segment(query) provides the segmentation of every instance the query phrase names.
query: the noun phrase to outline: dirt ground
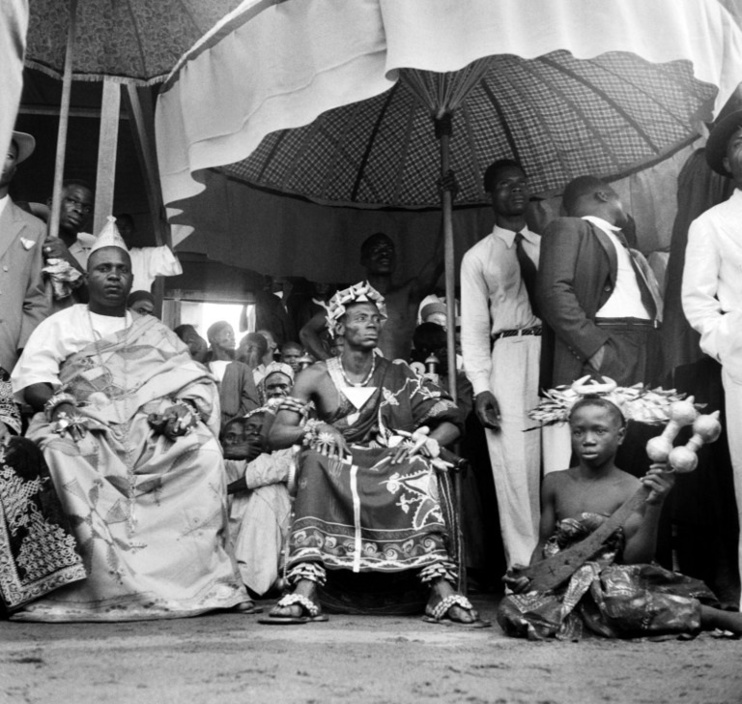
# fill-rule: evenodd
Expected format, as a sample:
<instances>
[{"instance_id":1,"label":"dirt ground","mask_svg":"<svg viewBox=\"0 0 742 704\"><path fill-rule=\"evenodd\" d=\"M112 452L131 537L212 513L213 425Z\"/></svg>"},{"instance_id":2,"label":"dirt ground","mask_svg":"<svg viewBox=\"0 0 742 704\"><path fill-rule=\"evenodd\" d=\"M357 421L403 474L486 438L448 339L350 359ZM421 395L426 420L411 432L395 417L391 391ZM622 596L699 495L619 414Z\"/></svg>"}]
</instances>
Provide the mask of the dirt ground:
<instances>
[{"instance_id":1,"label":"dirt ground","mask_svg":"<svg viewBox=\"0 0 742 704\"><path fill-rule=\"evenodd\" d=\"M181 620L114 624L54 624L0 623L0 701L85 704L89 702L182 703L304 703L309 704L419 702L460 702L470 704L589 704L593 702L652 704L742 704L742 641L717 639L705 634L693 641L612 641L590 638L577 643L533 643L506 638L495 623L492 628L475 630L426 624L416 617L331 616L329 622L289 626L258 625L256 616L222 613ZM493 619L496 601L493 596L474 600L484 617Z\"/></svg>"}]
</instances>

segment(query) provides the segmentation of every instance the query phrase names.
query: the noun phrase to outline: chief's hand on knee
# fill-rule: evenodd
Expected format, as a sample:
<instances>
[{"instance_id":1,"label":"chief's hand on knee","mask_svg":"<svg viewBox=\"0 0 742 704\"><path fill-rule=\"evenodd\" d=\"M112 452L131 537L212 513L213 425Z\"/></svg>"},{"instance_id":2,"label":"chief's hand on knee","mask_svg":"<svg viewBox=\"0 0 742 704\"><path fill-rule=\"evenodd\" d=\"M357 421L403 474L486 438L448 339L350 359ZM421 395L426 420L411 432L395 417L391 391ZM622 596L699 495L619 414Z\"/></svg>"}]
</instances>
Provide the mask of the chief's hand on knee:
<instances>
[{"instance_id":1,"label":"chief's hand on knee","mask_svg":"<svg viewBox=\"0 0 742 704\"><path fill-rule=\"evenodd\" d=\"M184 403L177 403L167 408L162 414L153 413L148 416L148 422L155 432L163 435L173 441L178 437L188 434L198 424L198 418L193 409L188 405Z\"/></svg>"}]
</instances>

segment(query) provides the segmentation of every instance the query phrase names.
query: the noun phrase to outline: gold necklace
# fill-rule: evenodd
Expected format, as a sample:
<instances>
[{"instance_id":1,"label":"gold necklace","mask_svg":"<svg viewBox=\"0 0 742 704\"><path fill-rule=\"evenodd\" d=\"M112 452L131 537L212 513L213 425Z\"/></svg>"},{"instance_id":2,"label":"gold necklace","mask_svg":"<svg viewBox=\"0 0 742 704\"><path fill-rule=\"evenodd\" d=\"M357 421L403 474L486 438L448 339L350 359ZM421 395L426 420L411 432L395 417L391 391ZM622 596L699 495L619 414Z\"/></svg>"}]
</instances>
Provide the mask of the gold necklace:
<instances>
[{"instance_id":1,"label":"gold necklace","mask_svg":"<svg viewBox=\"0 0 742 704\"><path fill-rule=\"evenodd\" d=\"M349 379L347 375L341 359L339 361L339 365L342 376L347 385L353 387L362 387L367 385L371 379L375 370L376 362L376 357L375 353L372 353L372 364L369 372L365 379L359 382L354 382Z\"/></svg>"},{"instance_id":2,"label":"gold necklace","mask_svg":"<svg viewBox=\"0 0 742 704\"><path fill-rule=\"evenodd\" d=\"M126 443L126 433L124 426L127 422L128 384L127 356L124 356L123 373L123 391L120 401L123 405L123 417L116 399L110 399L113 404L118 422L116 430L112 434L119 438L124 448L124 462L126 470L128 490L126 500L127 509L126 514L127 533L132 537L137 521L134 513L136 477L134 470L131 452ZM99 342L104 337L95 330L91 312L87 306L87 316L91 330L96 358L101 369L105 368ZM124 317L125 326L124 330L125 334L123 343L124 347L128 347L129 332L133 321L126 310Z\"/></svg>"}]
</instances>

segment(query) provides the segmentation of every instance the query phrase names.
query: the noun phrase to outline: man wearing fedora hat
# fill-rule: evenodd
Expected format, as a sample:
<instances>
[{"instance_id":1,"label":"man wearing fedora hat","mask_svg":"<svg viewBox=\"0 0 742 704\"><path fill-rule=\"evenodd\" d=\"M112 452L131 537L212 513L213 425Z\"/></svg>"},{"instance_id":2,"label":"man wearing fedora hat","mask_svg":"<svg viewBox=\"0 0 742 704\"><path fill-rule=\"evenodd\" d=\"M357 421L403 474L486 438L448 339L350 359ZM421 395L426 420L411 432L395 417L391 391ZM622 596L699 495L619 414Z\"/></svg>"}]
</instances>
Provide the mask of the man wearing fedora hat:
<instances>
[{"instance_id":1,"label":"man wearing fedora hat","mask_svg":"<svg viewBox=\"0 0 742 704\"><path fill-rule=\"evenodd\" d=\"M735 189L728 200L708 210L692 222L689 231L682 285L682 301L685 314L689 322L701 335L700 346L703 351L721 363L729 446L732 463L737 511L742 524L742 403L742 110L737 110L719 121L710 134L706 148L707 163L715 171L734 180ZM738 565L742 567L742 537L738 549Z\"/></svg>"},{"instance_id":2,"label":"man wearing fedora hat","mask_svg":"<svg viewBox=\"0 0 742 704\"><path fill-rule=\"evenodd\" d=\"M29 133L13 132L12 139L4 158L0 179L0 379L12 371L21 350L35 327L48 315L49 306L41 271L43 265L42 246L45 236L45 228L43 222L17 206L8 195L9 187L18 166L34 152L35 140Z\"/></svg>"}]
</instances>

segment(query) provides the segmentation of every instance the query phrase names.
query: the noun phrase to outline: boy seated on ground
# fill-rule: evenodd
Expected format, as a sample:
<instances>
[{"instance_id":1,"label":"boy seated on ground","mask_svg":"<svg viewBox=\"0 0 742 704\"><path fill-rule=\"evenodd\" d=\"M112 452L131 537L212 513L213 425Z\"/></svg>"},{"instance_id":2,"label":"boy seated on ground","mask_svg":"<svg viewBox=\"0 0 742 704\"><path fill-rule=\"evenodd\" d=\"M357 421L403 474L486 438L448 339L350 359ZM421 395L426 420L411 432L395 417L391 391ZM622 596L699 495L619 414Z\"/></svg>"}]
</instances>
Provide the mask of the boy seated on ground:
<instances>
[{"instance_id":1,"label":"boy seated on ground","mask_svg":"<svg viewBox=\"0 0 742 704\"><path fill-rule=\"evenodd\" d=\"M538 544L531 559L531 564L547 559L587 537L644 485L649 491L646 501L626 520L624 525L607 538L589 561L578 567L567 582L547 592L529 591L529 579L515 571L506 575L505 581L516 592L504 598L498 610L498 621L507 635L539 639L553 636L564 639L578 639L584 628L606 637L632 637L677 633L696 634L702 630L724 629L742 634L742 614L722 611L710 605L718 603L713 594L702 582L670 571L651 563L654 557L659 519L663 504L676 479L664 464L653 464L646 476L639 480L615 466L615 455L626 433L626 422L620 408L601 397L585 397L574 404L569 419L573 450L580 464L567 470L546 474L542 488L542 511Z\"/></svg>"}]
</instances>

